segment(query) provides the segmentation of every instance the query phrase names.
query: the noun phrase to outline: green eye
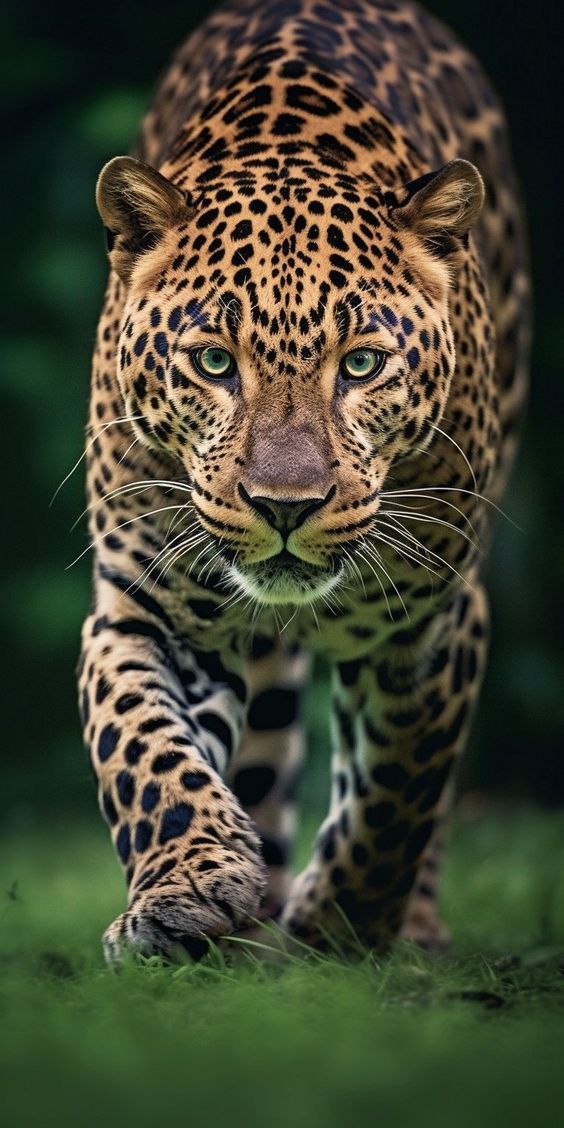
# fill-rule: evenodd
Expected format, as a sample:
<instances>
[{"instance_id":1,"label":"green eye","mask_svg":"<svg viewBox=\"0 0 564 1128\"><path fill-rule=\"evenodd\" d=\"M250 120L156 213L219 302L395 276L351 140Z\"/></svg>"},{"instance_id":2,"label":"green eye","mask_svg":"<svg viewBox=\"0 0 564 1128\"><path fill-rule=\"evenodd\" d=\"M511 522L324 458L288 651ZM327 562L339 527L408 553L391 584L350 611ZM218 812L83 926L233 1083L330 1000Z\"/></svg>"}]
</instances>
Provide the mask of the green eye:
<instances>
[{"instance_id":1,"label":"green eye","mask_svg":"<svg viewBox=\"0 0 564 1128\"><path fill-rule=\"evenodd\" d=\"M207 347L196 352L194 358L198 369L206 376L218 379L231 377L235 369L235 360L231 353L225 349L220 347Z\"/></svg>"},{"instance_id":2,"label":"green eye","mask_svg":"<svg viewBox=\"0 0 564 1128\"><path fill-rule=\"evenodd\" d=\"M362 380L375 376L381 372L387 360L387 355L379 349L354 349L345 355L341 362L341 375L348 380Z\"/></svg>"}]
</instances>

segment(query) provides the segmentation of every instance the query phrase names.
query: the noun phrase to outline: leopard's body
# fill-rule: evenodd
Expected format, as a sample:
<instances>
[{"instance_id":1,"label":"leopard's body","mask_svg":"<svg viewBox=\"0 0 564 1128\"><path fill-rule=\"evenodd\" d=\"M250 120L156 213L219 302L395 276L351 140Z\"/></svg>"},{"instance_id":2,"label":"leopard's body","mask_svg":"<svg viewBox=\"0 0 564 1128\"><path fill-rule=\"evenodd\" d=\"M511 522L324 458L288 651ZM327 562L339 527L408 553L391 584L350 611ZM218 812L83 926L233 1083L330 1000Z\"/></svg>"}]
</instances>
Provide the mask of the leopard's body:
<instances>
[{"instance_id":1,"label":"leopard's body","mask_svg":"<svg viewBox=\"0 0 564 1128\"><path fill-rule=\"evenodd\" d=\"M130 907L105 934L110 959L129 944L170 955L178 942L197 955L206 938L242 928L255 916L273 916L286 932L317 946L348 934L345 916L362 943L380 946L399 933L433 944L444 938L435 903L439 842L453 763L465 741L484 666L488 612L481 578L491 516L510 467L526 380L528 289L522 225L502 112L477 63L444 28L411 3L362 0L233 0L204 24L177 53L142 129L137 162L119 158L103 172L97 198L109 238L112 269L95 352L88 457L89 512L95 553L93 609L85 625L80 687L85 737L99 783L101 804L128 879ZM292 882L289 869L295 815L293 793L303 751L297 700L315 651L333 663L333 780L331 804L306 870ZM368 381L344 379L341 358L366 343L385 362L382 374ZM236 366L228 379L210 379L195 364L204 346L230 352Z\"/></svg>"}]
</instances>

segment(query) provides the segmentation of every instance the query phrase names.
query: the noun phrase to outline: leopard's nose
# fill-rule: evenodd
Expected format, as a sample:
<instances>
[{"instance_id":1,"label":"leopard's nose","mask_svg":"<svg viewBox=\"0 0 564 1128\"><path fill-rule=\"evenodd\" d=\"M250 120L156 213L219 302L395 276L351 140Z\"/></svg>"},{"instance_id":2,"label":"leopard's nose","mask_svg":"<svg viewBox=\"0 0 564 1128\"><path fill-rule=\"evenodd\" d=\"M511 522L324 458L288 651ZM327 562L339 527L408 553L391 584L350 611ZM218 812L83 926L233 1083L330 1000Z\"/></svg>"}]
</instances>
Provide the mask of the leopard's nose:
<instances>
[{"instance_id":1,"label":"leopard's nose","mask_svg":"<svg viewBox=\"0 0 564 1128\"><path fill-rule=\"evenodd\" d=\"M332 486L324 497L316 497L279 499L251 494L246 490L242 483L239 483L238 490L242 499L257 512L275 529L285 538L293 531L303 524L309 517L318 511L329 502L336 492L336 486Z\"/></svg>"}]
</instances>

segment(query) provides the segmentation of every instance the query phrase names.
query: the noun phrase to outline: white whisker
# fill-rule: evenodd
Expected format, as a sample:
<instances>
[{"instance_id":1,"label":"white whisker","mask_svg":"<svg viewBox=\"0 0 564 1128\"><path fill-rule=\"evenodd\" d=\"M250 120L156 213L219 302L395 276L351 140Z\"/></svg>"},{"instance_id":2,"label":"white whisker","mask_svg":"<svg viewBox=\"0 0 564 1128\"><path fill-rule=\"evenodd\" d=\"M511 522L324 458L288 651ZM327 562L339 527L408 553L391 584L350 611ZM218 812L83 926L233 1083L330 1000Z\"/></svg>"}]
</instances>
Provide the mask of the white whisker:
<instances>
[{"instance_id":1,"label":"white whisker","mask_svg":"<svg viewBox=\"0 0 564 1128\"><path fill-rule=\"evenodd\" d=\"M186 535L186 531L184 530L175 537L171 543L162 547L142 574L139 580L140 583L151 574L153 570L163 563L168 556L174 556L177 552L181 555L185 552L197 546L206 534L202 531L193 534L184 541L179 544L174 542L180 541L182 537ZM152 587L163 577L164 573L162 570ZM170 563L174 563L173 559Z\"/></svg>"},{"instance_id":2,"label":"white whisker","mask_svg":"<svg viewBox=\"0 0 564 1128\"><path fill-rule=\"evenodd\" d=\"M371 560L364 556L364 555L357 546L354 551L365 563L376 579L382 591L385 601L389 617L394 622L394 617L392 613L387 593L383 585L381 578L377 572ZM380 566L379 560L375 562Z\"/></svg>"},{"instance_id":3,"label":"white whisker","mask_svg":"<svg viewBox=\"0 0 564 1128\"><path fill-rule=\"evenodd\" d=\"M136 436L132 442L118 461L117 465L121 466L133 448L140 440L139 436Z\"/></svg>"},{"instance_id":4,"label":"white whisker","mask_svg":"<svg viewBox=\"0 0 564 1128\"><path fill-rule=\"evenodd\" d=\"M387 571L383 564L381 556L375 548L364 541L363 546L364 550L370 555L375 554L371 557L375 560L386 578L391 585L395 593L399 600L405 614L409 621L409 614L404 601L394 581Z\"/></svg>"},{"instance_id":5,"label":"white whisker","mask_svg":"<svg viewBox=\"0 0 564 1128\"><path fill-rule=\"evenodd\" d=\"M423 523L431 523L439 525L454 532L462 537L478 551L480 551L480 547L470 536L457 526L447 521L417 512L405 512L405 509L399 512L383 509L379 512L384 516L420 521ZM376 519L379 520L380 513Z\"/></svg>"},{"instance_id":6,"label":"white whisker","mask_svg":"<svg viewBox=\"0 0 564 1128\"><path fill-rule=\"evenodd\" d=\"M171 510L185 509L187 507L183 504L182 506L167 506L154 510L149 510L132 518L130 518L108 530L92 540L90 544L67 566L67 571L77 563L90 551L105 540L109 536L143 519Z\"/></svg>"},{"instance_id":7,"label":"white whisker","mask_svg":"<svg viewBox=\"0 0 564 1128\"><path fill-rule=\"evenodd\" d=\"M418 505L423 501L429 501L432 505L444 507L454 510L468 525L474 536L478 536L476 530L470 519L465 512L453 503L443 498L432 497L428 494L419 494L416 499ZM387 498L391 497L394 505L408 512L416 512L413 507L406 502L399 500L405 495L399 491L394 493L386 491L380 495L385 504Z\"/></svg>"},{"instance_id":8,"label":"white whisker","mask_svg":"<svg viewBox=\"0 0 564 1128\"><path fill-rule=\"evenodd\" d=\"M48 506L52 506L60 491L72 476L86 457L101 433L102 433L110 427L119 424L134 422L140 420L144 416L133 416L129 415L111 420L96 429L96 433L87 443L84 450L74 465L60 483L53 495Z\"/></svg>"},{"instance_id":9,"label":"white whisker","mask_svg":"<svg viewBox=\"0 0 564 1128\"><path fill-rule=\"evenodd\" d=\"M424 495L431 500L439 501L443 499L430 497L430 493L455 492L473 497L489 505L505 519L509 521L517 530L522 531L518 525L494 502L490 499L475 491L460 487L454 486L436 486L434 487L411 487L404 490L396 491L382 491L380 496L385 497L392 497L396 496L401 497L409 496Z\"/></svg>"},{"instance_id":10,"label":"white whisker","mask_svg":"<svg viewBox=\"0 0 564 1128\"><path fill-rule=\"evenodd\" d=\"M126 483L103 495L83 510L71 527L71 532L76 528L80 521L88 512L92 512L105 502L114 500L115 498L125 496L130 494L135 495L152 488L174 489L192 494L194 488L183 483L160 479L149 479Z\"/></svg>"},{"instance_id":11,"label":"white whisker","mask_svg":"<svg viewBox=\"0 0 564 1128\"><path fill-rule=\"evenodd\" d=\"M351 567L355 572L358 576L361 584L364 595L366 598L366 590L364 582L364 578L360 569L358 565L349 551L343 546L340 550L345 556L349 563Z\"/></svg>"},{"instance_id":12,"label":"white whisker","mask_svg":"<svg viewBox=\"0 0 564 1128\"><path fill-rule=\"evenodd\" d=\"M474 471L465 453L456 441L447 432L442 430L438 425L431 423L430 425L434 431L438 433L451 443L461 456L466 464L470 472L474 487L477 488L477 483Z\"/></svg>"},{"instance_id":13,"label":"white whisker","mask_svg":"<svg viewBox=\"0 0 564 1128\"><path fill-rule=\"evenodd\" d=\"M463 582L467 586L471 587L466 577L462 574L449 562L439 555L422 544L406 529L399 525L401 532L408 540L413 542L417 547L408 550L412 555L418 552L422 554L417 561L423 564L425 559L431 558L438 564L447 568ZM386 534L378 532L376 535L378 539L390 544L397 548L399 542L395 541ZM440 573L436 573L441 579ZM424 564L429 570L428 565Z\"/></svg>"}]
</instances>

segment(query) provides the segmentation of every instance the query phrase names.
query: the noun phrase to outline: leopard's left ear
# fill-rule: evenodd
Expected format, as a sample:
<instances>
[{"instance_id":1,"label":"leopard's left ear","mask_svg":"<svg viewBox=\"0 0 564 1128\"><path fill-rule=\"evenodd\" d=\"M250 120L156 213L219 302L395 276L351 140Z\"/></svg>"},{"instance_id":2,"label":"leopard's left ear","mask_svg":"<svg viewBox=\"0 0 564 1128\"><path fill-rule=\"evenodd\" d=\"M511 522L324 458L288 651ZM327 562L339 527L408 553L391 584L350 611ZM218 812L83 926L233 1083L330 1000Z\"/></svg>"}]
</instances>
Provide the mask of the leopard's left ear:
<instances>
[{"instance_id":1,"label":"leopard's left ear","mask_svg":"<svg viewBox=\"0 0 564 1128\"><path fill-rule=\"evenodd\" d=\"M456 253L465 243L469 230L479 217L484 200L485 193L483 180L477 168L465 159L455 159L437 170L424 175L404 185L404 194L389 200L395 218L419 234L428 248L436 257L444 258Z\"/></svg>"},{"instance_id":2,"label":"leopard's left ear","mask_svg":"<svg viewBox=\"0 0 564 1128\"><path fill-rule=\"evenodd\" d=\"M149 165L128 156L120 156L109 161L101 171L96 188L96 204L107 233L111 265L123 280L127 282L137 255L152 247L165 232L189 215L189 202L185 193Z\"/></svg>"}]
</instances>

